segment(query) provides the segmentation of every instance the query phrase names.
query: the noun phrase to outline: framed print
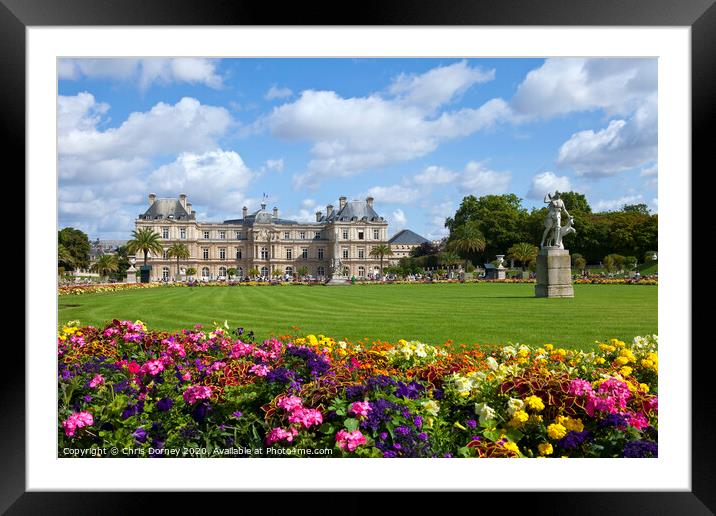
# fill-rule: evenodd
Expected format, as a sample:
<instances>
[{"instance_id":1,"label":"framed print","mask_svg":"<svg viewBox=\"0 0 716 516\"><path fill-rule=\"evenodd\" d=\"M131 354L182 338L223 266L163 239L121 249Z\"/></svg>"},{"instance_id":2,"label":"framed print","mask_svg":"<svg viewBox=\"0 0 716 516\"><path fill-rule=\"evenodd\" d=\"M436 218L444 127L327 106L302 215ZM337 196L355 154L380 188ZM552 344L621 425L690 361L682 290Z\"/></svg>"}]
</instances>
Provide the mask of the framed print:
<instances>
[{"instance_id":1,"label":"framed print","mask_svg":"<svg viewBox=\"0 0 716 516\"><path fill-rule=\"evenodd\" d=\"M129 511L135 502L120 491L290 491L307 498L315 491L346 492L359 508L363 491L530 492L514 499L534 511L534 496L577 513L683 510L697 514L713 511L714 447L709 430L708 364L692 344L692 172L705 157L712 102L715 9L710 2L643 2L635 5L551 2L529 10L515 3L406 8L399 2L355 14L346 27L341 19L305 20L295 7L269 15L246 5L180 3L100 9L97 3L4 2L0 7L5 73L2 111L12 154L21 155L27 178L26 350L4 377L7 421L2 442L6 479L1 506L12 514L52 508L73 514L106 504ZM303 454L339 456L294 460Z\"/></svg>"}]
</instances>

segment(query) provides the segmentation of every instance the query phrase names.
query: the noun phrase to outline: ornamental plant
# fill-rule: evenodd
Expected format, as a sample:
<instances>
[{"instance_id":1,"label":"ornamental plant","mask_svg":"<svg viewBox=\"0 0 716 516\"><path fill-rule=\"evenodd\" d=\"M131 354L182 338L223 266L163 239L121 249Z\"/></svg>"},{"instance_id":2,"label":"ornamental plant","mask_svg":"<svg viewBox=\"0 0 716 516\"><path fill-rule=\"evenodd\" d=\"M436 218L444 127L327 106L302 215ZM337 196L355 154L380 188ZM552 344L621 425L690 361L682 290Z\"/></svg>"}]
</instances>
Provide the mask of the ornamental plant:
<instances>
[{"instance_id":1,"label":"ornamental plant","mask_svg":"<svg viewBox=\"0 0 716 516\"><path fill-rule=\"evenodd\" d=\"M329 450L320 457L461 457L465 458L596 457L657 457L658 451L658 336L639 336L630 341L607 339L589 352L562 349L549 343L536 348L511 344L498 349L466 349L411 341L360 343L337 340L325 335L283 336L262 340L241 328L197 326L170 333L150 330L143 322L113 320L101 329L70 320L58 330L58 456L66 449L107 450L133 450L132 457L237 457L237 450L260 450L259 456L293 456L297 450Z\"/></svg>"}]
</instances>

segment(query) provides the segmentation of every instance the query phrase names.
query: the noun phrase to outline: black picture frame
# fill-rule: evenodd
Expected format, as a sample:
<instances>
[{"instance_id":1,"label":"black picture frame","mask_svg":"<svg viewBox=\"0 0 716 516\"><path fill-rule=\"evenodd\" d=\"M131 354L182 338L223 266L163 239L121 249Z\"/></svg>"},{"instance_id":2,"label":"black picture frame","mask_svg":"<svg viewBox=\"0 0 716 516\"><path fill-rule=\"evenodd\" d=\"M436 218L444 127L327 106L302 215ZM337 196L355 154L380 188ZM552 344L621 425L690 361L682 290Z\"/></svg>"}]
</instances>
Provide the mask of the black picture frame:
<instances>
[{"instance_id":1,"label":"black picture frame","mask_svg":"<svg viewBox=\"0 0 716 516\"><path fill-rule=\"evenodd\" d=\"M335 3L322 2L273 4L233 0L153 0L0 0L0 61L4 67L0 82L0 113L5 155L17 158L17 170L25 168L25 29L30 26L195 25L415 25L684 26L691 27L692 79L692 170L706 169L711 153L710 129L714 124L716 80L716 0L542 0L528 3L523 0L461 0L416 2L409 0L342 4L340 11ZM716 403L707 383L711 376L710 361L699 358L692 361L692 489L688 492L628 492L480 493L467 500L474 511L485 507L485 495L509 510L528 510L532 513L569 514L713 514L716 509L716 442L711 431ZM149 493L71 493L25 492L25 352L20 346L6 345L3 350L8 367L2 369L0 403L3 412L0 443L1 484L0 489L0 509L8 514L122 514L150 509L161 495ZM371 511L376 502L357 493L346 495L321 494L320 505L331 504L335 510L355 512ZM172 493L171 498L187 512L213 507L217 494ZM401 513L422 505L426 495L417 493L400 500ZM311 499L312 493L292 494L294 502ZM690 320L679 322L690 327L685 333L694 341ZM684 342L684 350L694 350L691 342Z\"/></svg>"}]
</instances>

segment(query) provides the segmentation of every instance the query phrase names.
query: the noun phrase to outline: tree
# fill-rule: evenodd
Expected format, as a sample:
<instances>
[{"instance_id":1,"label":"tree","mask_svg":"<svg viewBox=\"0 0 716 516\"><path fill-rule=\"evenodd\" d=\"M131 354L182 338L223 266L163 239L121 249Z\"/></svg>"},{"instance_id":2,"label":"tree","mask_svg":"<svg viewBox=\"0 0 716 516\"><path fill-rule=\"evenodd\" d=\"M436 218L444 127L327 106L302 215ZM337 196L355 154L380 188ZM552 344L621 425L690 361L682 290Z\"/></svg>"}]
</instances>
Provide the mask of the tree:
<instances>
[{"instance_id":1,"label":"tree","mask_svg":"<svg viewBox=\"0 0 716 516\"><path fill-rule=\"evenodd\" d=\"M196 274L197 270L195 268L191 267L188 267L186 273L187 271L187 276L192 277Z\"/></svg>"},{"instance_id":2,"label":"tree","mask_svg":"<svg viewBox=\"0 0 716 516\"><path fill-rule=\"evenodd\" d=\"M380 258L380 263L381 277L383 274L383 260L385 256L391 256L393 253L389 245L383 244L378 244L372 248L370 252L370 256Z\"/></svg>"},{"instance_id":3,"label":"tree","mask_svg":"<svg viewBox=\"0 0 716 516\"><path fill-rule=\"evenodd\" d=\"M251 278L255 278L259 275L259 271L258 268L254 267L253 267L249 269L247 273L250 279Z\"/></svg>"},{"instance_id":4,"label":"tree","mask_svg":"<svg viewBox=\"0 0 716 516\"><path fill-rule=\"evenodd\" d=\"M64 270L72 269L74 268L75 258L66 247L62 244L58 244L58 266Z\"/></svg>"},{"instance_id":5,"label":"tree","mask_svg":"<svg viewBox=\"0 0 716 516\"><path fill-rule=\"evenodd\" d=\"M58 244L63 246L72 258L72 266L78 268L85 268L89 266L90 260L89 255L91 247L87 234L78 229L67 227L58 232Z\"/></svg>"},{"instance_id":6,"label":"tree","mask_svg":"<svg viewBox=\"0 0 716 516\"><path fill-rule=\"evenodd\" d=\"M438 245L436 245L431 242L424 242L410 251L410 257L417 257L433 255L437 254L440 250Z\"/></svg>"},{"instance_id":7,"label":"tree","mask_svg":"<svg viewBox=\"0 0 716 516\"><path fill-rule=\"evenodd\" d=\"M173 243L169 248L167 252L167 256L171 258L173 257L176 258L177 264L177 278L179 278L180 272L179 267L179 263L180 259L186 259L190 257L190 253L186 245L182 243Z\"/></svg>"},{"instance_id":8,"label":"tree","mask_svg":"<svg viewBox=\"0 0 716 516\"><path fill-rule=\"evenodd\" d=\"M235 276L237 271L236 268L230 267L232 268L228 268L227 273L229 277L229 279L231 279Z\"/></svg>"},{"instance_id":9,"label":"tree","mask_svg":"<svg viewBox=\"0 0 716 516\"><path fill-rule=\"evenodd\" d=\"M138 230L134 230L132 233L133 238L127 244L127 251L131 254L135 254L140 251L144 253L144 266L147 266L148 253L151 252L158 254L163 253L163 247L160 241L160 235L152 230L151 228L141 228Z\"/></svg>"},{"instance_id":10,"label":"tree","mask_svg":"<svg viewBox=\"0 0 716 516\"><path fill-rule=\"evenodd\" d=\"M271 273L271 274L274 278L278 278L278 277L282 276L283 273L278 269L274 269Z\"/></svg>"},{"instance_id":11,"label":"tree","mask_svg":"<svg viewBox=\"0 0 716 516\"><path fill-rule=\"evenodd\" d=\"M308 267L304 266L300 266L297 270L297 274L301 279L308 275L309 270Z\"/></svg>"},{"instance_id":12,"label":"tree","mask_svg":"<svg viewBox=\"0 0 716 516\"><path fill-rule=\"evenodd\" d=\"M560 192L560 196L570 214L577 213L592 213L592 209L584 195L577 192L569 191L567 192Z\"/></svg>"},{"instance_id":13,"label":"tree","mask_svg":"<svg viewBox=\"0 0 716 516\"><path fill-rule=\"evenodd\" d=\"M107 254L103 254L98 257L96 261L92 266L92 270L94 270L99 273L100 277L103 278L107 276L111 273L117 271L118 267L118 261L116 255Z\"/></svg>"},{"instance_id":14,"label":"tree","mask_svg":"<svg viewBox=\"0 0 716 516\"><path fill-rule=\"evenodd\" d=\"M452 230L446 246L449 251L458 253L461 257L466 258L471 255L484 251L487 244L485 237L480 229L480 223L472 220L456 227Z\"/></svg>"},{"instance_id":15,"label":"tree","mask_svg":"<svg viewBox=\"0 0 716 516\"><path fill-rule=\"evenodd\" d=\"M626 266L627 266L629 270L632 270L636 268L637 264L637 258L634 256L626 256L624 262Z\"/></svg>"},{"instance_id":16,"label":"tree","mask_svg":"<svg viewBox=\"0 0 716 516\"><path fill-rule=\"evenodd\" d=\"M587 264L586 260L582 257L581 256L574 260L574 266L578 268L582 274L583 274Z\"/></svg>"},{"instance_id":17,"label":"tree","mask_svg":"<svg viewBox=\"0 0 716 516\"><path fill-rule=\"evenodd\" d=\"M655 261L657 256L657 252L655 251L646 251L644 254L644 261L645 263L649 263Z\"/></svg>"},{"instance_id":18,"label":"tree","mask_svg":"<svg viewBox=\"0 0 716 516\"><path fill-rule=\"evenodd\" d=\"M507 258L517 261L522 266L522 270L525 271L525 268L530 261L535 260L539 252L538 247L526 242L520 242L509 248L507 252Z\"/></svg>"},{"instance_id":19,"label":"tree","mask_svg":"<svg viewBox=\"0 0 716 516\"><path fill-rule=\"evenodd\" d=\"M643 203L633 204L627 205L629 204L624 204L621 211L629 213L635 213L643 215L650 215L650 211L647 205Z\"/></svg>"}]
</instances>

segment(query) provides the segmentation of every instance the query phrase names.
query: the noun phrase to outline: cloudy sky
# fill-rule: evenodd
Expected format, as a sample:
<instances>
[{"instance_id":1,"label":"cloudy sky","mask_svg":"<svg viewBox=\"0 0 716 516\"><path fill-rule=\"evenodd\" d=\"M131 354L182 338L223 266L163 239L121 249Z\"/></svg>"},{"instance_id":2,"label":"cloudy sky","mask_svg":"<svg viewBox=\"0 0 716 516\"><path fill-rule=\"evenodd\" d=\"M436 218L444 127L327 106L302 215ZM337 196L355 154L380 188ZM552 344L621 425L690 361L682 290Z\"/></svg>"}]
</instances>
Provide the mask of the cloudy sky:
<instances>
[{"instance_id":1,"label":"cloudy sky","mask_svg":"<svg viewBox=\"0 0 716 516\"><path fill-rule=\"evenodd\" d=\"M377 211L390 221L390 234L407 227L431 239L445 236L444 218L453 214L464 195L516 193L527 207L541 207L545 192L572 190L584 193L595 210L619 209L625 203L644 203L657 212L657 60L648 59L181 59L63 59L58 63L59 225L81 228L92 238L128 239L135 218L146 209L148 193L175 198L185 192L201 220L216 221L239 217L244 204L253 212L266 194L270 208L277 205L283 217L309 221L342 195L358 200L373 195Z\"/></svg>"}]
</instances>

